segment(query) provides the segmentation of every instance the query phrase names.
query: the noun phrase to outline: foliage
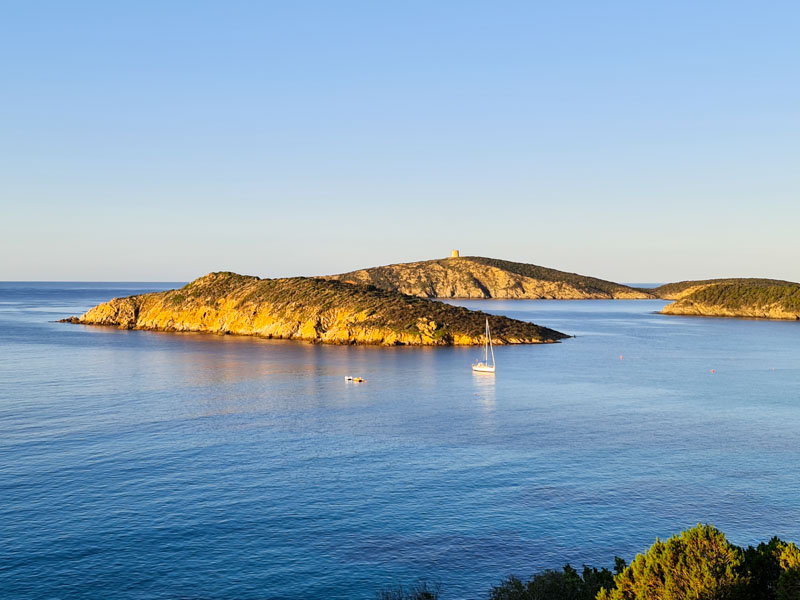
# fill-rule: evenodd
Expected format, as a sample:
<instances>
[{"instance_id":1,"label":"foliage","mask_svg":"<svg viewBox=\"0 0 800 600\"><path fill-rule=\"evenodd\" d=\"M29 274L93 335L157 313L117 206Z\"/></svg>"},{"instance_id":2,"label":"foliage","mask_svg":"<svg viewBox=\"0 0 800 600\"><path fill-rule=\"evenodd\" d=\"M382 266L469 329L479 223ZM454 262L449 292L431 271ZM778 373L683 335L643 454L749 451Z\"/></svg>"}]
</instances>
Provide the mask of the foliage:
<instances>
[{"instance_id":1,"label":"foliage","mask_svg":"<svg viewBox=\"0 0 800 600\"><path fill-rule=\"evenodd\" d=\"M742 597L766 600L776 600L778 581L781 574L781 568L779 560L784 543L774 536L768 543L761 542L757 547L750 546L743 551L744 560L742 572L744 580L742 587Z\"/></svg>"},{"instance_id":2,"label":"foliage","mask_svg":"<svg viewBox=\"0 0 800 600\"><path fill-rule=\"evenodd\" d=\"M690 294L683 299L687 302L713 305L733 310L745 308L765 309L774 306L779 307L789 312L800 312L800 284L769 285L765 284L741 283L711 285L700 289Z\"/></svg>"},{"instance_id":3,"label":"foliage","mask_svg":"<svg viewBox=\"0 0 800 600\"><path fill-rule=\"evenodd\" d=\"M638 290L608 281L535 265L482 257L470 256L375 267L334 276L341 281L366 281L377 288L389 290L407 289L410 285L417 293L431 297L437 296L435 279L445 273L448 281L459 281L467 286L479 288L487 298L492 297L491 292L482 281L486 280L482 275L486 270L481 267L493 267L505 272L548 282L565 283L591 294L611 295L622 292L628 293L637 291L650 295L650 290Z\"/></svg>"},{"instance_id":4,"label":"foliage","mask_svg":"<svg viewBox=\"0 0 800 600\"><path fill-rule=\"evenodd\" d=\"M301 277L276 279L262 279L225 272L207 274L178 290L133 296L129 299L138 307L162 302L172 310L194 313L215 309L223 302L233 302L237 311L252 315L262 311L290 323L318 319L322 321L329 315L346 315L364 328L378 328L396 332L419 334L422 322L427 334L440 343L450 343L456 334L482 339L485 329L485 319L489 319L493 337L500 342L504 340L557 340L568 336L532 323L484 313L428 299L380 289L367 285L355 285L334 280Z\"/></svg>"},{"instance_id":5,"label":"foliage","mask_svg":"<svg viewBox=\"0 0 800 600\"><path fill-rule=\"evenodd\" d=\"M781 573L778 579L777 592L777 600L796 600L800 599L800 549L793 543L782 543L779 556L779 562L781 569Z\"/></svg>"},{"instance_id":6,"label":"foliage","mask_svg":"<svg viewBox=\"0 0 800 600\"><path fill-rule=\"evenodd\" d=\"M489 596L490 600L593 600L601 589L605 587L613 587L613 574L607 569L599 570L585 566L580 574L567 563L561 571L547 570L533 576L526 584L513 575L496 587L492 588Z\"/></svg>"},{"instance_id":7,"label":"foliage","mask_svg":"<svg viewBox=\"0 0 800 600\"><path fill-rule=\"evenodd\" d=\"M459 334L480 337L484 334L485 320L488 316L493 335L499 338L516 338L559 339L564 336L551 330L529 323L502 316L488 315L480 311L474 311L428 299L411 296L366 285L355 285L333 280L310 278L292 278L288 279L263 280L246 296L242 299L243 303L268 303L276 311L292 308L298 310L303 305L307 306L308 317L331 310L349 309L366 315L362 325L366 327L384 327L397 331L417 331L418 320L433 321L437 324L438 337L446 339L454 334Z\"/></svg>"},{"instance_id":8,"label":"foliage","mask_svg":"<svg viewBox=\"0 0 800 600\"><path fill-rule=\"evenodd\" d=\"M523 276L550 282L564 282L589 292L600 292L610 294L635 291L631 287L595 278L544 267L536 265L482 257L465 257L465 259L482 265L494 267ZM635 290L650 294L651 290Z\"/></svg>"},{"instance_id":9,"label":"foliage","mask_svg":"<svg viewBox=\"0 0 800 600\"><path fill-rule=\"evenodd\" d=\"M663 542L657 539L648 551L637 556L632 563L614 578L616 589L603 589L597 596L597 600L725 600L734 598L743 583L741 568L743 559L741 550L726 541L724 534L712 526L699 524L693 528L674 536Z\"/></svg>"},{"instance_id":10,"label":"foliage","mask_svg":"<svg viewBox=\"0 0 800 600\"><path fill-rule=\"evenodd\" d=\"M440 587L438 584L429 586L425 581L413 585L408 588L401 586L383 590L376 594L376 600L438 600L440 593Z\"/></svg>"},{"instance_id":11,"label":"foliage","mask_svg":"<svg viewBox=\"0 0 800 600\"><path fill-rule=\"evenodd\" d=\"M202 297L218 297L226 295L236 288L248 283L256 281L260 281L258 277L242 275L230 272L215 272L199 278L187 284L181 289L187 291L189 296Z\"/></svg>"},{"instance_id":12,"label":"foliage","mask_svg":"<svg viewBox=\"0 0 800 600\"><path fill-rule=\"evenodd\" d=\"M800 600L800 547L774 537L768 542L742 549L729 543L722 532L710 525L698 525L664 541L658 540L643 554L638 554L629 567L620 557L615 557L614 573L584 566L580 573L568 564L560 571L548 570L535 574L527 583L512 575L489 591L488 600ZM407 589L401 588L380 592L377 600L427 600L438 597L439 589L430 590L423 584Z\"/></svg>"},{"instance_id":13,"label":"foliage","mask_svg":"<svg viewBox=\"0 0 800 600\"><path fill-rule=\"evenodd\" d=\"M648 290L660 298L671 298L691 288L703 286L730 284L749 287L768 286L794 286L798 284L789 281L759 278L729 278L727 279L693 280L670 283Z\"/></svg>"},{"instance_id":14,"label":"foliage","mask_svg":"<svg viewBox=\"0 0 800 600\"><path fill-rule=\"evenodd\" d=\"M740 598L746 599L771 600L800 600L800 549L793 543L785 542L774 536L769 542L760 544L756 547L750 546L744 551L744 562L742 571L744 580L741 589Z\"/></svg>"}]
</instances>

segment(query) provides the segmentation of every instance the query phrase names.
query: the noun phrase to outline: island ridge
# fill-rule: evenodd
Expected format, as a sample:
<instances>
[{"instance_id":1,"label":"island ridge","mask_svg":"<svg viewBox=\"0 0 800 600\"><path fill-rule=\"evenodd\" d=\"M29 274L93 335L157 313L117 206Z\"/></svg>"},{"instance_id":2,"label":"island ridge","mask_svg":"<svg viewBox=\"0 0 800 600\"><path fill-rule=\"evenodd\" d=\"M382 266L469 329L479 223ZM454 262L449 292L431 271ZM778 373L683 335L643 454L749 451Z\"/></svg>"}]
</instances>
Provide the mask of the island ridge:
<instances>
[{"instance_id":1,"label":"island ridge","mask_svg":"<svg viewBox=\"0 0 800 600\"><path fill-rule=\"evenodd\" d=\"M655 297L649 290L639 289L600 279L529 264L476 256L457 257L457 251L453 251L453 256L447 258L374 267L325 277L342 281L372 285L379 288L427 298L564 299L651 299Z\"/></svg>"}]
</instances>

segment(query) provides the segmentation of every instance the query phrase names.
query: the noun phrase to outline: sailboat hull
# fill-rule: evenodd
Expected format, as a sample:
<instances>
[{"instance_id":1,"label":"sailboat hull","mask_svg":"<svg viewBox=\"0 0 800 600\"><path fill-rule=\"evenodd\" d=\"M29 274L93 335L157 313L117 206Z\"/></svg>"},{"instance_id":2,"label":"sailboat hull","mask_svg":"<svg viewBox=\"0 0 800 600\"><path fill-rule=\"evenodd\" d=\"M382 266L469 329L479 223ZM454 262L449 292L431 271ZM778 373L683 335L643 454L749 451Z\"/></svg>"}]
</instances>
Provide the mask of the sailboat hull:
<instances>
[{"instance_id":1,"label":"sailboat hull","mask_svg":"<svg viewBox=\"0 0 800 600\"><path fill-rule=\"evenodd\" d=\"M476 372L495 373L495 366L492 366L481 363L472 365L472 370Z\"/></svg>"}]
</instances>

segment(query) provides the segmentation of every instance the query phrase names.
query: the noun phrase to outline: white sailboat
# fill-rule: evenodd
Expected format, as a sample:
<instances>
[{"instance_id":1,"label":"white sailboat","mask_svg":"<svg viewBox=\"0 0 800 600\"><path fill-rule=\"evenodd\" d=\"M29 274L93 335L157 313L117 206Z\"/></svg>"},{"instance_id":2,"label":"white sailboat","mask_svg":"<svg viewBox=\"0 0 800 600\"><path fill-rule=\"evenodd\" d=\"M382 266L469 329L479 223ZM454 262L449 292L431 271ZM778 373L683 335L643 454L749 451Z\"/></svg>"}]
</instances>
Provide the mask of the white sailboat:
<instances>
[{"instance_id":1,"label":"white sailboat","mask_svg":"<svg viewBox=\"0 0 800 600\"><path fill-rule=\"evenodd\" d=\"M484 360L473 363L472 370L478 372L495 373L496 367L488 320L488 317L486 320L486 327L484 351ZM491 354L491 365L489 362L489 357Z\"/></svg>"}]
</instances>

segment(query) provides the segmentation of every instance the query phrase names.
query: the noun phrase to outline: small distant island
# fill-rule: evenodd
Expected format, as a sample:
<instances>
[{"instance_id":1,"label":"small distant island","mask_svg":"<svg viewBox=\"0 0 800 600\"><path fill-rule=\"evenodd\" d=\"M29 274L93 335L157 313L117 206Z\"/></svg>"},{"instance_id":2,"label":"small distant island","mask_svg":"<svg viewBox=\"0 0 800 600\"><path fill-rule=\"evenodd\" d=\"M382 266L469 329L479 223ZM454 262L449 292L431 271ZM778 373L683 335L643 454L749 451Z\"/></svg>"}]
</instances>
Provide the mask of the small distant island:
<instances>
[{"instance_id":1,"label":"small distant island","mask_svg":"<svg viewBox=\"0 0 800 600\"><path fill-rule=\"evenodd\" d=\"M609 281L525 263L475 256L459 256L458 250L454 250L449 258L438 259L368 268L324 277L326 279L371 285L377 288L427 298L494 299L650 299L657 297L649 290L637 289Z\"/></svg>"},{"instance_id":2,"label":"small distant island","mask_svg":"<svg viewBox=\"0 0 800 600\"><path fill-rule=\"evenodd\" d=\"M279 279L264 279L227 272L215 272L199 278L179 289L112 299L91 309L82 316L68 318L63 321L77 324L114 326L125 329L231 334L335 344L408 345L417 346L480 345L484 343L485 322L488 317L494 344L520 344L551 343L570 336L554 330L502 316L494 316L439 302L364 285L355 285L333 280L300 277Z\"/></svg>"},{"instance_id":3,"label":"small distant island","mask_svg":"<svg viewBox=\"0 0 800 600\"><path fill-rule=\"evenodd\" d=\"M749 278L751 279L725 279L679 282L655 288L653 292L662 298L676 300L662 309L663 314L674 315L754 318L789 320L800 320L800 284L779 280Z\"/></svg>"},{"instance_id":4,"label":"small distant island","mask_svg":"<svg viewBox=\"0 0 800 600\"><path fill-rule=\"evenodd\" d=\"M717 278L719 279L696 280L683 281L665 284L648 290L657 297L666 300L679 300L699 290L713 285L734 284L741 286L751 286L755 287L774 286L789 286L800 285L796 283L783 280L760 278Z\"/></svg>"}]
</instances>

